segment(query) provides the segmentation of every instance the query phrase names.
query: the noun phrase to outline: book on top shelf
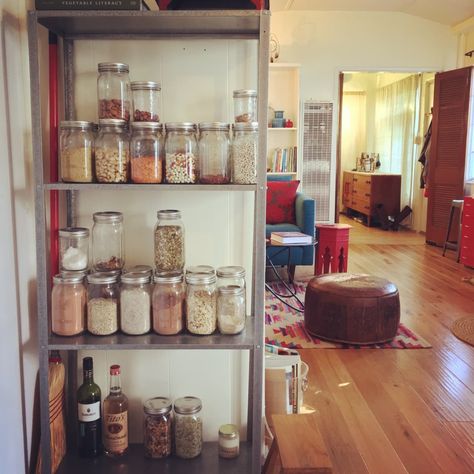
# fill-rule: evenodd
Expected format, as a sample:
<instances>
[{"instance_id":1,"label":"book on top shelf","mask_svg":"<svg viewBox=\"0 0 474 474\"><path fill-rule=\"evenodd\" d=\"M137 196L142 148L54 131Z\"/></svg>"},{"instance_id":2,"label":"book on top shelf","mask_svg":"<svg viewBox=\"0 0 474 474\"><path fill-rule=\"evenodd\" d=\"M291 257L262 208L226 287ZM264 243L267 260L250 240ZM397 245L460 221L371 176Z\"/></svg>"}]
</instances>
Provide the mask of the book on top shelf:
<instances>
[{"instance_id":1,"label":"book on top shelf","mask_svg":"<svg viewBox=\"0 0 474 474\"><path fill-rule=\"evenodd\" d=\"M102 10L158 10L158 5L155 0L35 0L35 8L38 10Z\"/></svg>"},{"instance_id":2,"label":"book on top shelf","mask_svg":"<svg viewBox=\"0 0 474 474\"><path fill-rule=\"evenodd\" d=\"M312 236L298 232L272 232L271 235L270 240L277 243L290 244L311 244L313 240Z\"/></svg>"}]
</instances>

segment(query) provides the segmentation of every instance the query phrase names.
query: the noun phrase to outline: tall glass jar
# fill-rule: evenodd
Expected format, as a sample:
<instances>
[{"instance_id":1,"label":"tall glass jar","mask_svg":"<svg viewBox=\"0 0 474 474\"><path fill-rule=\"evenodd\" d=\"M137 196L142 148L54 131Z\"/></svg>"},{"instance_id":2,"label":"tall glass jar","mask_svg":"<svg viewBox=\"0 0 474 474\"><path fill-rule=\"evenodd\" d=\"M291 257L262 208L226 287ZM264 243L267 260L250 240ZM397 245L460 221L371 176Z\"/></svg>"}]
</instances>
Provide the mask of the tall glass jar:
<instances>
[{"instance_id":1,"label":"tall glass jar","mask_svg":"<svg viewBox=\"0 0 474 474\"><path fill-rule=\"evenodd\" d=\"M166 182L172 184L184 184L197 183L199 180L199 165L198 150L196 136L196 125L192 123L165 123L166 132L165 149L166 154L165 163L165 174Z\"/></svg>"},{"instance_id":2,"label":"tall glass jar","mask_svg":"<svg viewBox=\"0 0 474 474\"><path fill-rule=\"evenodd\" d=\"M75 271L88 269L89 248L89 229L80 227L70 227L59 229L60 251L60 270Z\"/></svg>"},{"instance_id":3,"label":"tall glass jar","mask_svg":"<svg viewBox=\"0 0 474 474\"><path fill-rule=\"evenodd\" d=\"M181 213L177 210L161 210L157 212L158 220L154 230L154 251L156 272L160 272L177 271L182 272L185 264L185 251L184 226L181 220Z\"/></svg>"},{"instance_id":4,"label":"tall glass jar","mask_svg":"<svg viewBox=\"0 0 474 474\"><path fill-rule=\"evenodd\" d=\"M186 294L186 323L188 331L194 334L201 335L208 335L213 333L216 328L216 275L195 273L197 274L186 274L187 289Z\"/></svg>"},{"instance_id":5,"label":"tall glass jar","mask_svg":"<svg viewBox=\"0 0 474 474\"><path fill-rule=\"evenodd\" d=\"M257 90L236 90L233 92L234 106L234 114L236 123L245 123L254 122L258 120L257 113Z\"/></svg>"},{"instance_id":6,"label":"tall glass jar","mask_svg":"<svg viewBox=\"0 0 474 474\"><path fill-rule=\"evenodd\" d=\"M60 160L61 178L63 182L85 183L93 182L94 140L94 123L85 121L60 121L60 128L59 151Z\"/></svg>"},{"instance_id":7,"label":"tall glass jar","mask_svg":"<svg viewBox=\"0 0 474 474\"><path fill-rule=\"evenodd\" d=\"M217 285L218 287L230 285L235 285L240 287L245 288L245 269L241 266L223 266L216 269L217 281Z\"/></svg>"},{"instance_id":8,"label":"tall glass jar","mask_svg":"<svg viewBox=\"0 0 474 474\"><path fill-rule=\"evenodd\" d=\"M217 318L219 331L223 334L238 334L245 328L246 312L245 289L242 287L234 285L227 285L218 288L217 305Z\"/></svg>"},{"instance_id":9,"label":"tall glass jar","mask_svg":"<svg viewBox=\"0 0 474 474\"><path fill-rule=\"evenodd\" d=\"M200 399L196 397L187 396L176 400L174 404L175 420L175 426L174 430L175 436L175 447L176 455L181 458L188 459L194 458L200 455L202 450L202 420L201 415L202 403Z\"/></svg>"},{"instance_id":10,"label":"tall glass jar","mask_svg":"<svg viewBox=\"0 0 474 474\"><path fill-rule=\"evenodd\" d=\"M51 302L52 326L52 332L61 336L70 336L77 335L83 332L85 328L87 293L83 282L84 274L80 272L75 273L69 272L69 275L58 275L54 276L53 281L54 285L52 291Z\"/></svg>"},{"instance_id":11,"label":"tall glass jar","mask_svg":"<svg viewBox=\"0 0 474 474\"><path fill-rule=\"evenodd\" d=\"M229 124L220 122L207 122L199 124L200 135L199 144L200 176L200 182L206 184L225 184L230 183L230 149Z\"/></svg>"},{"instance_id":12,"label":"tall glass jar","mask_svg":"<svg viewBox=\"0 0 474 474\"><path fill-rule=\"evenodd\" d=\"M155 122L146 122L132 122L132 133L130 145L131 159L131 179L133 183L152 183L157 184L162 182L163 157L164 153L163 148L162 125Z\"/></svg>"},{"instance_id":13,"label":"tall glass jar","mask_svg":"<svg viewBox=\"0 0 474 474\"><path fill-rule=\"evenodd\" d=\"M88 275L87 279L88 285L87 289L88 293L87 314L87 328L90 333L96 335L109 335L115 333L118 329L118 315L119 287L116 275L104 273L94 273Z\"/></svg>"},{"instance_id":14,"label":"tall glass jar","mask_svg":"<svg viewBox=\"0 0 474 474\"><path fill-rule=\"evenodd\" d=\"M95 145L95 168L97 181L101 183L126 183L129 178L129 153L130 144L127 124L124 120L116 119L99 119L99 130Z\"/></svg>"},{"instance_id":15,"label":"tall glass jar","mask_svg":"<svg viewBox=\"0 0 474 474\"><path fill-rule=\"evenodd\" d=\"M257 168L256 166L258 154L258 123L237 123L233 125L234 135L232 146L232 182L236 184L255 184L257 181Z\"/></svg>"},{"instance_id":16,"label":"tall glass jar","mask_svg":"<svg viewBox=\"0 0 474 474\"><path fill-rule=\"evenodd\" d=\"M93 214L92 243L92 263L96 272L107 272L116 270L120 271L124 266L125 257L124 254L123 229L123 217L122 213L113 211L106 211L102 212L97 212Z\"/></svg>"},{"instance_id":17,"label":"tall glass jar","mask_svg":"<svg viewBox=\"0 0 474 474\"><path fill-rule=\"evenodd\" d=\"M156 333L163 335L172 335L180 333L183 329L183 325L185 297L185 289L183 281L183 274L179 272L168 272L155 274L154 281L155 285L153 291L153 328Z\"/></svg>"},{"instance_id":18,"label":"tall glass jar","mask_svg":"<svg viewBox=\"0 0 474 474\"><path fill-rule=\"evenodd\" d=\"M139 273L126 273L121 276L120 301L120 327L123 332L130 335L139 335L149 333L151 325L151 292L150 277Z\"/></svg>"},{"instance_id":19,"label":"tall glass jar","mask_svg":"<svg viewBox=\"0 0 474 474\"><path fill-rule=\"evenodd\" d=\"M171 455L172 447L172 420L171 416L172 404L168 398L162 397L155 397L146 401L143 406L144 414L144 437L145 457L157 459L167 457Z\"/></svg>"},{"instance_id":20,"label":"tall glass jar","mask_svg":"<svg viewBox=\"0 0 474 474\"><path fill-rule=\"evenodd\" d=\"M159 122L160 120L159 112L160 108L160 95L161 87L159 83L150 81L135 81L131 83L131 87L133 99L133 121L150 122Z\"/></svg>"},{"instance_id":21,"label":"tall glass jar","mask_svg":"<svg viewBox=\"0 0 474 474\"><path fill-rule=\"evenodd\" d=\"M122 119L128 122L130 118L131 94L130 90L129 67L127 64L119 63L98 63L98 70L99 74L97 82L98 103L99 105L98 113L99 119Z\"/></svg>"}]
</instances>

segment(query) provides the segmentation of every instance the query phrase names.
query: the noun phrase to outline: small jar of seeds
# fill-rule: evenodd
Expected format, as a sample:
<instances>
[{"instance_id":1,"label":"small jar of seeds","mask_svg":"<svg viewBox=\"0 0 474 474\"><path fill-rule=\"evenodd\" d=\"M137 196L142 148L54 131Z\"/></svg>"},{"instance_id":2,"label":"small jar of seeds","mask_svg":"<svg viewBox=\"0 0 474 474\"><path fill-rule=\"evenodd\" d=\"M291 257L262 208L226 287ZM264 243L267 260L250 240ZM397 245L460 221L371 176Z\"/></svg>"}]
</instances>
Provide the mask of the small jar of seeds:
<instances>
[{"instance_id":1,"label":"small jar of seeds","mask_svg":"<svg viewBox=\"0 0 474 474\"><path fill-rule=\"evenodd\" d=\"M257 181L257 170L256 166L258 154L258 122L247 123L243 122L233 124L234 136L232 146L232 182L236 184L255 184Z\"/></svg>"},{"instance_id":2,"label":"small jar of seeds","mask_svg":"<svg viewBox=\"0 0 474 474\"><path fill-rule=\"evenodd\" d=\"M155 265L157 273L174 271L182 272L185 264L185 254L184 227L181 218L181 212L178 210L161 210L157 212L158 220L154 230L154 247Z\"/></svg>"},{"instance_id":3,"label":"small jar of seeds","mask_svg":"<svg viewBox=\"0 0 474 474\"><path fill-rule=\"evenodd\" d=\"M162 397L157 397L147 400L144 404L143 408L145 416L144 419L144 440L145 456L148 458L164 458L171 455L172 445L172 421L171 417L172 403L168 398Z\"/></svg>"},{"instance_id":4,"label":"small jar of seeds","mask_svg":"<svg viewBox=\"0 0 474 474\"><path fill-rule=\"evenodd\" d=\"M117 275L104 273L92 273L87 276L88 287L87 288L88 293L87 312L87 328L90 333L101 336L115 333L118 329L118 313L119 287L117 281Z\"/></svg>"},{"instance_id":5,"label":"small jar of seeds","mask_svg":"<svg viewBox=\"0 0 474 474\"><path fill-rule=\"evenodd\" d=\"M186 325L189 332L198 335L208 335L213 333L216 329L217 313L216 304L216 278L215 274L189 273L186 276L187 289L186 298Z\"/></svg>"},{"instance_id":6,"label":"small jar of seeds","mask_svg":"<svg viewBox=\"0 0 474 474\"><path fill-rule=\"evenodd\" d=\"M121 276L120 305L120 325L122 332L131 335L139 335L149 333L151 326L151 292L150 277L145 274L135 273L126 273Z\"/></svg>"},{"instance_id":7,"label":"small jar of seeds","mask_svg":"<svg viewBox=\"0 0 474 474\"><path fill-rule=\"evenodd\" d=\"M177 399L174 404L175 420L174 434L175 444L175 455L181 458L190 459L199 456L202 450L202 420L200 412L202 408L202 402L198 397L187 396L182 398Z\"/></svg>"}]
</instances>

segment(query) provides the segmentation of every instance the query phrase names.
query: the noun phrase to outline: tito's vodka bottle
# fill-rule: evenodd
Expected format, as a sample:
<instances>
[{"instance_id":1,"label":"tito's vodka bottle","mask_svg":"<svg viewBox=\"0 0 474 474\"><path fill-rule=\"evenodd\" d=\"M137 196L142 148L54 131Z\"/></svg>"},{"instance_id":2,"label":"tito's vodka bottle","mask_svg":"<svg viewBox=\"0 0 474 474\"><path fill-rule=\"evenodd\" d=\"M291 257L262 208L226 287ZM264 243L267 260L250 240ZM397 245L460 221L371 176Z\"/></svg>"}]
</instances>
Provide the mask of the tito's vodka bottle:
<instances>
[{"instance_id":1,"label":"tito's vodka bottle","mask_svg":"<svg viewBox=\"0 0 474 474\"><path fill-rule=\"evenodd\" d=\"M110 390L109 394L104 401L104 443L105 451L108 456L115 457L120 456L126 453L128 449L128 399L122 391L120 380L120 365L112 365L110 368Z\"/></svg>"}]
</instances>

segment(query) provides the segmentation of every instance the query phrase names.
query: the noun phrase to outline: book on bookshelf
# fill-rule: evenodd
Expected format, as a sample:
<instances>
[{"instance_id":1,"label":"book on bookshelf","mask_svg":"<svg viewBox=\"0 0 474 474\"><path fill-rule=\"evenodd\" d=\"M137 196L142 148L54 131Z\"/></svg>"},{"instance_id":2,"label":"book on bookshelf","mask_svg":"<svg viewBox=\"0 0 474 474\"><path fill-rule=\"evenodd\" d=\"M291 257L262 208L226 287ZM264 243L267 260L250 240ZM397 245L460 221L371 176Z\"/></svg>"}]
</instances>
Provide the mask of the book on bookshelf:
<instances>
[{"instance_id":1,"label":"book on bookshelf","mask_svg":"<svg viewBox=\"0 0 474 474\"><path fill-rule=\"evenodd\" d=\"M290 244L311 244L313 241L313 237L309 235L298 232L271 232L270 240L277 243Z\"/></svg>"},{"instance_id":2,"label":"book on bookshelf","mask_svg":"<svg viewBox=\"0 0 474 474\"><path fill-rule=\"evenodd\" d=\"M115 10L157 10L158 8L155 0L149 1L151 0L35 0L35 8L38 10Z\"/></svg>"},{"instance_id":3,"label":"book on bookshelf","mask_svg":"<svg viewBox=\"0 0 474 474\"><path fill-rule=\"evenodd\" d=\"M277 147L270 153L268 161L267 166L269 172L282 172L287 173L292 172L296 172L297 156L297 146L291 147Z\"/></svg>"}]
</instances>

